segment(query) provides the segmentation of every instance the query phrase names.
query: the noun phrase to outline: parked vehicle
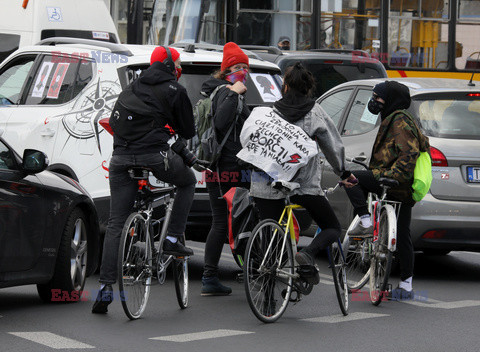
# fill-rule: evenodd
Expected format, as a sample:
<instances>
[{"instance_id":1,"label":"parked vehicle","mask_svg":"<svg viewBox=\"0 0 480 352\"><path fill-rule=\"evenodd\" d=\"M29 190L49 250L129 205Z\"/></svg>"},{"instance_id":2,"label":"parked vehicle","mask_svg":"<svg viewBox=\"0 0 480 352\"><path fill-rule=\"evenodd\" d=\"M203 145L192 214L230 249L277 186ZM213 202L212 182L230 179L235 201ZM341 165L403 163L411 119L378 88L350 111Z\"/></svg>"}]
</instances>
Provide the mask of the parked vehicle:
<instances>
[{"instance_id":1,"label":"parked vehicle","mask_svg":"<svg viewBox=\"0 0 480 352\"><path fill-rule=\"evenodd\" d=\"M0 135L19 153L28 148L42 150L50 160L49 170L68 176L79 182L90 194L94 200L101 225L105 226L109 216L109 199L108 168L113 146L112 136L105 132L99 121L109 117L119 93L149 65L154 46L125 45L74 38L47 38L38 45L21 48L0 64ZM193 104L201 98L200 87L212 72L220 68L222 52L195 48L192 44L182 48L178 47L182 62L182 75L179 82L185 86ZM274 64L252 58L250 62L251 71L246 99L253 106L271 104L280 97L281 80L279 67ZM209 227L211 223L209 202L202 174L198 173L197 193L189 221L189 227L199 225ZM193 238L201 231L191 231Z\"/></svg>"},{"instance_id":2,"label":"parked vehicle","mask_svg":"<svg viewBox=\"0 0 480 352\"><path fill-rule=\"evenodd\" d=\"M20 47L35 44L41 40L51 37L72 37L119 43L119 38L115 25L103 0L42 0L15 2L8 0L0 0L0 6L2 10L0 14L0 62Z\"/></svg>"},{"instance_id":3,"label":"parked vehicle","mask_svg":"<svg viewBox=\"0 0 480 352\"><path fill-rule=\"evenodd\" d=\"M287 67L292 65L299 60L314 76L316 85L315 98L317 98L330 89L340 84L354 80L387 77L387 73L383 65L380 61L369 57L367 53L357 50L323 49L304 51L283 51L274 47L269 47L242 45L241 47L252 51L263 59L277 64L281 69L283 74Z\"/></svg>"},{"instance_id":4,"label":"parked vehicle","mask_svg":"<svg viewBox=\"0 0 480 352\"><path fill-rule=\"evenodd\" d=\"M48 159L44 153L36 150L26 149L22 158L0 137L0 288L37 283L38 292L43 301L77 301L84 286L86 277L96 269L99 250L99 226L94 203L86 191L75 180L45 170L48 164Z\"/></svg>"},{"instance_id":5,"label":"parked vehicle","mask_svg":"<svg viewBox=\"0 0 480 352\"><path fill-rule=\"evenodd\" d=\"M460 80L432 78L401 78L396 80L408 86L413 100L409 110L417 120L423 131L430 138L433 179L430 191L412 210L411 234L415 249L431 254L445 254L452 250L480 251L480 82L470 85L468 81ZM341 134L346 150L346 155L364 161L368 164L380 121L377 115L373 115L368 111L367 104L372 94L373 87L385 79L352 81L338 86L323 94L317 101L332 118ZM345 192L338 192L328 197L345 231L353 217L353 210ZM334 185L338 178L329 165L325 164L322 179L325 187ZM349 164L348 168L355 170L355 164Z\"/></svg>"}]
</instances>

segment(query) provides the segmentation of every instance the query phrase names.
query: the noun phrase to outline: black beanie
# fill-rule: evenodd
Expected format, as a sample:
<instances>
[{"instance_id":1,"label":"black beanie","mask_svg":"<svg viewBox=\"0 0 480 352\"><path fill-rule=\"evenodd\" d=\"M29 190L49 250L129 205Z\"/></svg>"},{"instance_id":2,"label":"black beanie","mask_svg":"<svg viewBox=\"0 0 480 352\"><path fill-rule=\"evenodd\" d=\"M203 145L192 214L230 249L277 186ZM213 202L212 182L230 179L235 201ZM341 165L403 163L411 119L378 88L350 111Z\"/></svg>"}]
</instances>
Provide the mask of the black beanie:
<instances>
[{"instance_id":1,"label":"black beanie","mask_svg":"<svg viewBox=\"0 0 480 352\"><path fill-rule=\"evenodd\" d=\"M372 91L375 93L381 98L385 101L387 100L387 81L375 85L375 86Z\"/></svg>"}]
</instances>

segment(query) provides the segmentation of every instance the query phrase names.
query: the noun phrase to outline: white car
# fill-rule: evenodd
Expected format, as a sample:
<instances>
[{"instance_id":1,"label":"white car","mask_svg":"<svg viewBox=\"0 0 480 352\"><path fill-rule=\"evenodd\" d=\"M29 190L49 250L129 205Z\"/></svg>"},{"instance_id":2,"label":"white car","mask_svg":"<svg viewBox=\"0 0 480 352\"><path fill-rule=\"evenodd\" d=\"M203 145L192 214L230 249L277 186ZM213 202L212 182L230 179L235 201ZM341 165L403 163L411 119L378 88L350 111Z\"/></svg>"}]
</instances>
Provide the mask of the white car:
<instances>
[{"instance_id":1,"label":"white car","mask_svg":"<svg viewBox=\"0 0 480 352\"><path fill-rule=\"evenodd\" d=\"M69 176L79 182L94 199L101 224L105 226L108 219L109 200L108 167L113 145L112 137L99 124L100 120L109 117L113 106L121 90L133 80L144 69L148 67L154 46L125 45L72 38L47 38L39 45L23 47L12 54L0 65L0 134L20 155L27 148L44 151L50 160L49 170ZM222 54L218 49L212 51L197 49L192 45L183 45L177 48L181 56L183 72L180 83L186 87L193 106L201 97L200 87L210 74L221 66ZM270 104L280 96L281 81L279 68L274 64L252 58L250 62L251 76L247 83L248 92L246 99L253 106ZM199 221L210 224L205 215L209 214L208 197L200 189L188 223ZM259 82L266 82L262 79L256 80L260 76L266 77L274 88L267 95ZM198 174L199 188L204 187L201 174Z\"/></svg>"}]
</instances>

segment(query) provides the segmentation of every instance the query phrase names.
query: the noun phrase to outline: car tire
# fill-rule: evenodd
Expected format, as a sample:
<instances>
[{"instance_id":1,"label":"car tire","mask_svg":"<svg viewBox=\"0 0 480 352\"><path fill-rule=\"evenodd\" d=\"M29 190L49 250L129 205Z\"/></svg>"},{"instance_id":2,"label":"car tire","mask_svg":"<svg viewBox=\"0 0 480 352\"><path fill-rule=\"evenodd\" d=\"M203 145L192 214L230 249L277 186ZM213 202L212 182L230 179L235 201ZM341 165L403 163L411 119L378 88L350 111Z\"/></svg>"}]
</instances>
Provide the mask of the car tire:
<instances>
[{"instance_id":1,"label":"car tire","mask_svg":"<svg viewBox=\"0 0 480 352\"><path fill-rule=\"evenodd\" d=\"M423 250L422 250L425 255L432 256L444 256L450 253L451 252L450 250L440 249L425 249Z\"/></svg>"},{"instance_id":2,"label":"car tire","mask_svg":"<svg viewBox=\"0 0 480 352\"><path fill-rule=\"evenodd\" d=\"M64 228L57 255L54 274L51 280L47 283L37 285L37 290L41 299L45 302L75 302L79 300L84 286L87 272L88 245L87 238L87 222L83 211L76 207L69 216ZM72 262L75 267L72 274Z\"/></svg>"}]
</instances>

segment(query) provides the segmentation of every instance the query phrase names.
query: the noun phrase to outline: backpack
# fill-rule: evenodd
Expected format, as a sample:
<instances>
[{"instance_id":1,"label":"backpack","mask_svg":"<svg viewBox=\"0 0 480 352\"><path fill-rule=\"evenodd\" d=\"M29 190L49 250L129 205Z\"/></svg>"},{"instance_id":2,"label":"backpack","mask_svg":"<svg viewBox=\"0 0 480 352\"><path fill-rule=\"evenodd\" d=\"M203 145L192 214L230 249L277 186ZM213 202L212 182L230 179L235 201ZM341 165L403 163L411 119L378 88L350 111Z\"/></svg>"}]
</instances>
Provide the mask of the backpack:
<instances>
[{"instance_id":1,"label":"backpack","mask_svg":"<svg viewBox=\"0 0 480 352\"><path fill-rule=\"evenodd\" d=\"M414 201L418 202L423 199L429 190L431 185L432 179L432 163L430 155L428 151L420 152L420 155L417 160L414 171L414 180L412 185L413 193L412 197Z\"/></svg>"},{"instance_id":2,"label":"backpack","mask_svg":"<svg viewBox=\"0 0 480 352\"><path fill-rule=\"evenodd\" d=\"M423 148L421 144L421 135L428 140L423 134L418 127L414 119L408 112L404 111L405 114L411 119L415 126L420 146L420 154L416 162L414 170L414 177L412 187L413 192L412 197L415 202L421 201L428 192L430 188L433 177L432 174L432 163L429 148Z\"/></svg>"},{"instance_id":3,"label":"backpack","mask_svg":"<svg viewBox=\"0 0 480 352\"><path fill-rule=\"evenodd\" d=\"M129 86L121 92L113 108L111 115L109 119L109 123L115 135L128 142L134 141L139 139L154 128L158 127L153 110L133 93L131 86Z\"/></svg>"},{"instance_id":4,"label":"backpack","mask_svg":"<svg viewBox=\"0 0 480 352\"><path fill-rule=\"evenodd\" d=\"M221 155L221 151L234 127L238 116L242 108L241 100L241 96L239 95L238 107L235 120L231 125L220 144L218 142L216 136L215 129L212 123L213 113L212 101L220 89L227 85L218 85L210 95L203 99L201 99L195 104L193 113L196 130L196 136L192 138L190 147L194 152L198 159L205 160L210 162L209 168L214 167ZM193 166L198 171L203 171L199 169Z\"/></svg>"}]
</instances>

